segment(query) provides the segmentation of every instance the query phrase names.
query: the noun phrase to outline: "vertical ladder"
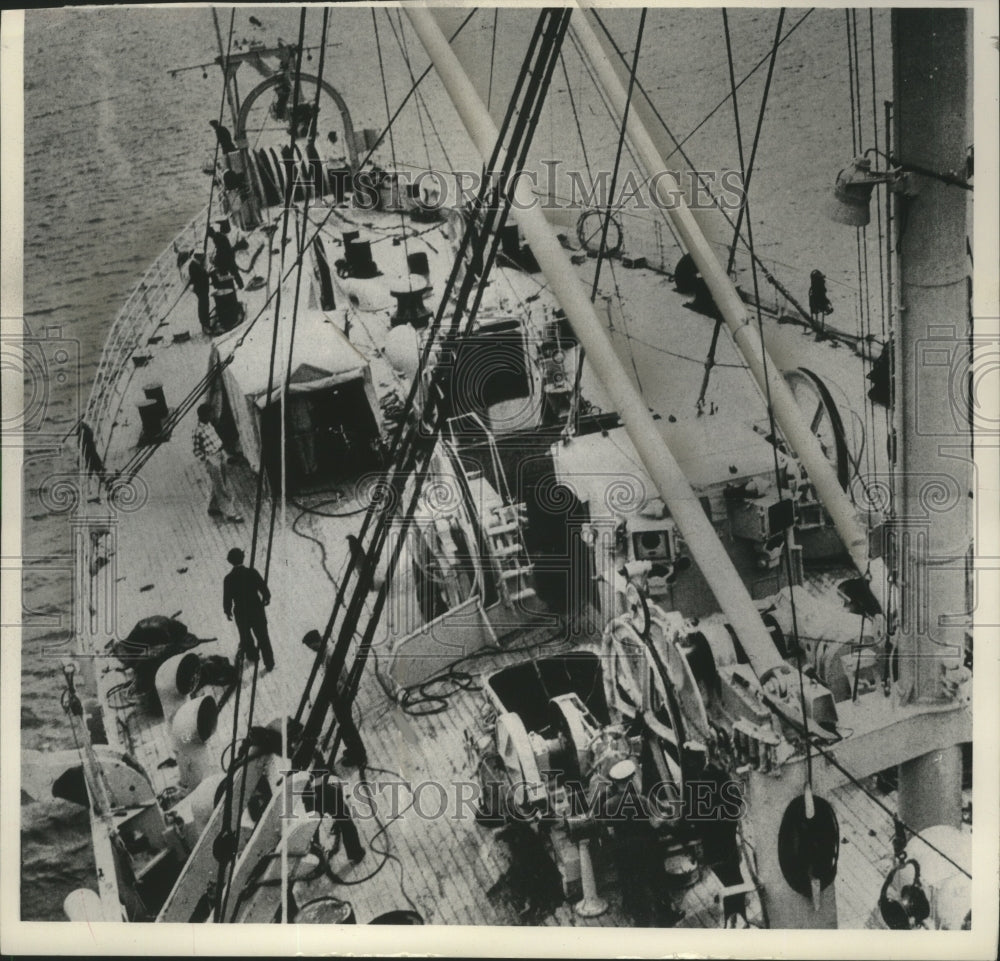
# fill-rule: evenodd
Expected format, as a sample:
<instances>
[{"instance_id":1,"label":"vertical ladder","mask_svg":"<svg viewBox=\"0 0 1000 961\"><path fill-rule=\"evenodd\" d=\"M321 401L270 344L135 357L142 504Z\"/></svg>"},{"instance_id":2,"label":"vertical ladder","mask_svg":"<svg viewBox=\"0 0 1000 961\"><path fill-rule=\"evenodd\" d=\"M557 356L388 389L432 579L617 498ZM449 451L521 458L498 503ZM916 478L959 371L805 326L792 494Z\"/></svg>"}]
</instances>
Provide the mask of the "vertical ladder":
<instances>
[{"instance_id":1,"label":"vertical ladder","mask_svg":"<svg viewBox=\"0 0 1000 961\"><path fill-rule=\"evenodd\" d=\"M464 475L470 491L474 482L480 482L481 497L479 507L483 529L497 579L499 593L508 606L517 605L536 597L532 579L533 571L521 533L522 527L527 521L527 509L523 503L515 503L499 454L493 434L476 412L468 412L462 416L474 421L482 432L488 447L495 488L478 468L467 470L459 456L454 460Z\"/></svg>"},{"instance_id":2,"label":"vertical ladder","mask_svg":"<svg viewBox=\"0 0 1000 961\"><path fill-rule=\"evenodd\" d=\"M490 549L496 561L500 593L509 605L517 605L537 595L532 584L533 565L528 559L526 550L521 534L521 527L526 521L526 506L521 504L490 506L484 527Z\"/></svg>"}]
</instances>

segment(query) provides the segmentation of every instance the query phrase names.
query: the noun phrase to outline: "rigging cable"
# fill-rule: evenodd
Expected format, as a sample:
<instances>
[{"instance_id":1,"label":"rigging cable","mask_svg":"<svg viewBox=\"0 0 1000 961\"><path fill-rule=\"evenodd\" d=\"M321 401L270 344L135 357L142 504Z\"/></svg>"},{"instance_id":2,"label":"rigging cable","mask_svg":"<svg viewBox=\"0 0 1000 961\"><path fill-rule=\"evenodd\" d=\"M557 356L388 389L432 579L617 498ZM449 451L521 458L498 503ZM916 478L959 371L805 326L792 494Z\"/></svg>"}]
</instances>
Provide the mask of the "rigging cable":
<instances>
[{"instance_id":1,"label":"rigging cable","mask_svg":"<svg viewBox=\"0 0 1000 961\"><path fill-rule=\"evenodd\" d=\"M498 24L499 6L494 9L494 17L492 34L487 99L487 111L491 110L492 102L492 94L497 33Z\"/></svg>"},{"instance_id":2,"label":"rigging cable","mask_svg":"<svg viewBox=\"0 0 1000 961\"><path fill-rule=\"evenodd\" d=\"M883 228L882 191L888 192L885 186L880 184L876 189L876 209L878 240L878 264L881 343L887 345L887 319L891 313L883 248L885 237ZM874 48L875 44L874 13L870 8L868 12L871 80L871 104L874 147L877 156L879 151L879 132L878 125L876 65ZM889 431L889 414L887 405L884 409L884 420L887 440ZM888 451L886 447L882 452L886 457L887 473L892 470L888 460ZM873 431L872 443L875 439ZM883 351L888 348L883 345Z\"/></svg>"},{"instance_id":3,"label":"rigging cable","mask_svg":"<svg viewBox=\"0 0 1000 961\"><path fill-rule=\"evenodd\" d=\"M412 84L414 77L409 56L404 40L400 35L403 31L401 15L401 11L397 10L397 15L399 19L400 29L398 34L389 9L385 9L385 15L408 72ZM430 170L432 166L427 135L424 123L424 113L426 108L419 94L416 99L417 117L422 142L425 154L427 169Z\"/></svg>"},{"instance_id":4,"label":"rigging cable","mask_svg":"<svg viewBox=\"0 0 1000 961\"><path fill-rule=\"evenodd\" d=\"M620 125L615 158L602 228L590 297L590 302L594 303L598 290L601 270L605 255L609 228L623 149L626 143L627 127L648 8L643 7L641 11L632 63L628 88ZM579 430L579 399L585 354L581 344L578 348L577 364L574 381L571 415L567 417L567 428L572 422L575 430ZM633 354L632 363L638 385L639 377ZM617 290L617 279L615 285Z\"/></svg>"},{"instance_id":5,"label":"rigging cable","mask_svg":"<svg viewBox=\"0 0 1000 961\"><path fill-rule=\"evenodd\" d=\"M396 159L395 140L391 124L392 119L388 95L388 86L385 73L378 20L374 6L370 10L376 43L377 55L386 114L391 158L394 174L396 174L395 188L397 192L397 199L404 256L408 264L408 247L404 205L398 195L400 187L398 177L398 167ZM392 188L390 180L390 192Z\"/></svg>"},{"instance_id":6,"label":"rigging cable","mask_svg":"<svg viewBox=\"0 0 1000 961\"><path fill-rule=\"evenodd\" d=\"M214 918L217 923L223 921L230 893L237 850L236 839L232 837L234 786L232 778L227 777L223 826L219 836L229 836L231 840L226 856L219 858L216 885ZM301 53L304 43L306 8L301 8L298 41L296 52L295 79L290 129L290 151L285 176L284 213L280 249L281 263L280 270L283 271L294 179L293 173L300 91ZM254 567L257 550L263 504L265 460L262 456L258 472L249 567ZM281 287L279 283L275 300L274 323L269 362L268 383L264 408L270 407L274 386L275 365L280 321ZM237 682L233 713L233 727L230 752L234 758L240 719L239 710L243 676L247 654L241 637L237 658ZM248 718L248 728L252 723L259 673L260 655L253 661ZM247 785L245 777L241 784L235 824L240 824ZM276 492L272 492L270 518L272 535L275 516ZM269 536L264 579L266 583L270 561L272 541ZM301 252L298 260L300 271L302 260Z\"/></svg>"},{"instance_id":7,"label":"rigging cable","mask_svg":"<svg viewBox=\"0 0 1000 961\"><path fill-rule=\"evenodd\" d=\"M470 330L486 287L486 277L495 260L503 227L510 213L512 199L509 193L512 176L523 167L541 115L561 44L569 23L570 11L546 10L539 16L539 26L547 20L539 58L541 62L530 75L526 94L513 129L512 143L504 156L502 203L498 209L484 181L481 200L490 202L488 213L496 216L498 223L492 233L492 241L466 322L466 331ZM356 695L368 653L371 649L376 628L387 597L392 573L396 568L406 532L415 512L422 488L425 471L416 470L415 488L388 565L389 575L381 586L348 678L347 703L349 709ZM440 368L435 368L430 403L432 423L424 426L430 428L430 453L440 434L443 424L441 408L445 399ZM456 327L471 285L471 272L467 270L462 295L458 301L452 327ZM331 759L337 752L341 732L335 718L325 740L329 741L331 733L335 733ZM519 98L515 96L511 99L504 130L508 125L514 105ZM374 544L369 548L368 569L373 566L372 550L378 545ZM520 152L515 160L511 155L520 140ZM530 61L530 53L522 69L522 74L527 71ZM497 149L504 138L502 133L497 139ZM346 656L346 648L341 659L342 664Z\"/></svg>"},{"instance_id":8,"label":"rigging cable","mask_svg":"<svg viewBox=\"0 0 1000 961\"><path fill-rule=\"evenodd\" d=\"M381 549L389 514L388 507L372 497L358 537L363 543L368 530L378 514L376 529L366 555L366 566L358 573L358 555L352 551L347 571L339 589L323 635L323 642L318 651L296 715L299 720L322 661L338 614L344 602L348 581L356 571L360 581L348 609L321 691L329 686L331 675L336 679L343 667L353 630L348 631L348 622L358 618L358 597L370 584L374 561ZM470 220L462 240L418 365L406 403L406 410L412 410L439 330L466 256L475 243L481 255L486 236L475 229ZM495 167L502 151L502 140L514 117L515 108L525 81L526 72L542 32L543 15L538 21L521 71L518 76L490 163L490 168ZM391 456L396 466L396 474L390 475L390 480L403 470L408 470L414 459L413 449L418 439L419 430L409 429L405 418L401 418L393 439ZM461 312L474 278L473 272L467 269L463 277L451 326L451 336L457 333ZM316 736L315 708L302 738L307 752L312 749L308 741ZM488 189L484 177L476 203L480 210L489 202ZM485 207L488 222L494 217L497 207L491 204ZM504 156L506 175L510 173L513 157L508 154ZM494 235L490 258L494 256L499 243L499 231ZM387 480L384 488L389 495L399 496ZM508 209L499 212L505 221ZM422 480L418 474L418 491ZM396 557L401 547L401 542L397 546ZM430 404L438 400L432 395Z\"/></svg>"},{"instance_id":9,"label":"rigging cable","mask_svg":"<svg viewBox=\"0 0 1000 961\"><path fill-rule=\"evenodd\" d=\"M565 61L564 51L560 50L560 62L562 69L578 139L582 149L582 153L590 187L593 191L594 182L585 139L583 135L580 120Z\"/></svg>"},{"instance_id":10,"label":"rigging cable","mask_svg":"<svg viewBox=\"0 0 1000 961\"><path fill-rule=\"evenodd\" d=\"M899 818L898 814L887 805L867 786L838 760L835 754L813 735L810 735L805 726L783 712L780 708L766 693L763 700L779 713L783 721L807 739L812 746L823 758L840 772L846 779L879 807L884 813L968 878L972 878L972 873L960 864L943 850L925 837L923 833L913 828Z\"/></svg>"},{"instance_id":11,"label":"rigging cable","mask_svg":"<svg viewBox=\"0 0 1000 961\"><path fill-rule=\"evenodd\" d=\"M664 159L668 160L673 153L681 150L684 144L688 142L730 98L732 93L726 96L704 116L702 120L679 142L675 140L677 145L674 151ZM770 57L770 52L758 61L756 65L744 76L736 86L737 90L744 85ZM783 44L798 28L815 9L810 7L796 22L781 39L780 43ZM652 102L646 93L643 94L652 108Z\"/></svg>"},{"instance_id":12,"label":"rigging cable","mask_svg":"<svg viewBox=\"0 0 1000 961\"><path fill-rule=\"evenodd\" d=\"M743 220L747 220L748 238L751 242L748 205L749 189L772 80L784 11L779 16L773 55L770 60L756 126L749 163L745 162L731 39L727 10L722 9L728 66L742 184L742 199L729 252L726 273L731 275ZM706 394L712 370L716 365L715 359L719 338L724 321L719 315L715 321L712 337L704 366L704 373L696 407L699 414L703 412ZM760 301L752 241L749 245L754 281L754 297L759 317L760 311ZM763 348L763 331L761 331L761 340Z\"/></svg>"},{"instance_id":13,"label":"rigging cable","mask_svg":"<svg viewBox=\"0 0 1000 961\"><path fill-rule=\"evenodd\" d=\"M813 778L812 755L808 730L808 719L804 690L803 651L800 640L794 589L794 576L789 545L789 535L786 529L781 549L789 591L790 608L799 681L800 707L803 725L807 738L806 761L806 775L807 797L812 795ZM777 441L778 437L770 385L770 376L767 351L763 349L764 341L763 319L760 304L758 280L755 261L751 259L758 331L762 347L763 371L775 481L779 501L784 501L785 486L778 459ZM773 70L780 42L782 22L785 10L781 7L771 53L771 58L762 99L761 121L773 77ZM752 220L749 209L749 197L744 198L749 247L753 250ZM759 137L760 122L757 133Z\"/></svg>"},{"instance_id":14,"label":"rigging cable","mask_svg":"<svg viewBox=\"0 0 1000 961\"><path fill-rule=\"evenodd\" d=\"M280 504L283 531L287 529L285 512L287 501L287 458L288 386L291 379L304 258L299 256L296 266L297 270L287 350L287 365L281 389L281 461ZM309 132L308 146L314 149L320 97L325 66L325 53L329 13L328 9L324 9L321 31L321 42L315 98ZM264 576L265 583L269 582L277 513L275 508L278 492L272 493ZM302 249L309 224L310 185L306 182L303 186L303 208L301 216L301 233L296 229L297 246ZM294 158L296 148L296 117L301 88L301 52L297 64L295 92L293 98L293 128L291 134L291 151ZM248 732L253 723L257 677L257 664L255 664L247 723ZM237 809L237 819L242 816L247 782L243 779ZM293 188L286 191L286 219L293 197ZM305 9L303 7L300 49L304 38ZM281 323L276 309L275 324ZM288 176L294 186L289 163ZM286 743L283 725L282 744ZM285 246L283 234L282 255ZM226 900L230 895L227 887ZM283 863L285 855L283 847Z\"/></svg>"},{"instance_id":15,"label":"rigging cable","mask_svg":"<svg viewBox=\"0 0 1000 961\"><path fill-rule=\"evenodd\" d=\"M202 251L203 256L207 250L209 228L211 223L212 207L217 177L217 167L219 154L221 147L219 139L217 136L213 161L213 174L206 217L206 224L203 239ZM235 16L235 6L231 12L226 54L224 62L224 70L228 69L228 62L231 51ZM221 125L223 119L228 83L228 74L223 85L217 123ZM221 54L221 37L218 37ZM213 9L213 17L216 11Z\"/></svg>"},{"instance_id":16,"label":"rigging cable","mask_svg":"<svg viewBox=\"0 0 1000 961\"><path fill-rule=\"evenodd\" d=\"M447 282L439 302L439 306L426 337L416 373L412 379L404 407L407 412L412 410L444 318L445 311L458 280L459 269L477 238L476 232L470 225L464 232ZM337 592L332 609L322 636L322 644L317 652L294 719L299 722L324 656L337 617L344 603L348 581L356 572L358 557L353 551L350 555L347 570ZM388 458L393 464L400 464L408 456L415 439L412 432L408 432L406 417L401 417L392 437ZM377 514L385 513L385 506L378 499L377 488L370 499L361 528L357 536L359 543L363 543ZM524 76L523 69L518 78L501 130L505 131L513 115L513 106L523 85ZM541 29L536 26L527 56L532 56ZM499 139L490 162L492 167L500 156ZM481 207L485 193L481 191L477 201ZM457 315L452 327L458 324ZM465 290L465 279L460 283ZM383 523L380 517L376 525Z\"/></svg>"},{"instance_id":17,"label":"rigging cable","mask_svg":"<svg viewBox=\"0 0 1000 961\"><path fill-rule=\"evenodd\" d=\"M739 213L732 242L729 250L726 273L732 274L736 250L740 234L740 229L745 212L749 189L750 171L745 163L741 124L737 97L733 55L727 9L723 6L722 11L726 48L738 152L743 189ZM767 100L762 100L756 132L759 134ZM716 331L721 325L721 319L716 321ZM717 338L716 334L713 338L713 354ZM704 390L698 402L703 402ZM754 150L756 150L757 141L755 137ZM774 61L772 57L771 68Z\"/></svg>"},{"instance_id":18,"label":"rigging cable","mask_svg":"<svg viewBox=\"0 0 1000 961\"><path fill-rule=\"evenodd\" d=\"M864 299L864 337L862 343L870 345L872 339L871 330L871 306L868 246L868 229L866 224L856 233L859 237L860 250L862 251L862 276L859 276L859 293ZM851 39L854 70L854 87L857 100L858 134L859 148L863 143L863 104L861 88L860 63L857 30L857 11L851 11ZM874 405L867 396L864 383L862 381L862 398L866 419L870 416L872 435L875 430L875 418ZM868 447L875 457L875 468L877 471L877 452ZM867 528L871 531L871 519L869 515ZM868 419L864 427L868 429Z\"/></svg>"}]
</instances>

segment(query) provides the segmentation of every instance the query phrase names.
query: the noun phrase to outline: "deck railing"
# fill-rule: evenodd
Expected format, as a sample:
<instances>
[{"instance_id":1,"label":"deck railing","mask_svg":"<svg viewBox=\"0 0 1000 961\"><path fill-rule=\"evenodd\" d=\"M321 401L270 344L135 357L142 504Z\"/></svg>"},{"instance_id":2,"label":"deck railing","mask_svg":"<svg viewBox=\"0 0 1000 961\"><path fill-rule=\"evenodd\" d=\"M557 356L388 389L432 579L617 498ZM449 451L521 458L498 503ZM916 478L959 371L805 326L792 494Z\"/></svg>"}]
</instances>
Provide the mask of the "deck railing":
<instances>
[{"instance_id":1,"label":"deck railing","mask_svg":"<svg viewBox=\"0 0 1000 961\"><path fill-rule=\"evenodd\" d=\"M117 314L106 340L93 382L84 417L93 431L98 451L106 459L111 440L115 419L134 370L132 359L148 341L183 292L187 282L177 267L177 250L199 249L202 241L207 208L200 210L153 262L133 289Z\"/></svg>"}]
</instances>

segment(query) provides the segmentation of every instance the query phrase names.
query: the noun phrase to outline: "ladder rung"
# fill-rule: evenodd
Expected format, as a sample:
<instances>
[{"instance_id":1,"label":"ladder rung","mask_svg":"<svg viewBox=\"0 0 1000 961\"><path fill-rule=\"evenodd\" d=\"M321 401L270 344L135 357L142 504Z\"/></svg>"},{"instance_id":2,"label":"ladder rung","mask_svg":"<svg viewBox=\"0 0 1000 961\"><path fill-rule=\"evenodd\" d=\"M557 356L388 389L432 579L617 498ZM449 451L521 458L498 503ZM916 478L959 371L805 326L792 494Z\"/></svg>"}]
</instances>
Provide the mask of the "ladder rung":
<instances>
[{"instance_id":1,"label":"ladder rung","mask_svg":"<svg viewBox=\"0 0 1000 961\"><path fill-rule=\"evenodd\" d=\"M502 523L494 526L488 526L486 529L488 534L495 536L519 530L519 525L515 523Z\"/></svg>"},{"instance_id":2,"label":"ladder rung","mask_svg":"<svg viewBox=\"0 0 1000 961\"><path fill-rule=\"evenodd\" d=\"M493 545L494 553L504 556L512 556L521 552L522 548L520 544L521 543L509 544L498 543Z\"/></svg>"},{"instance_id":3,"label":"ladder rung","mask_svg":"<svg viewBox=\"0 0 1000 961\"><path fill-rule=\"evenodd\" d=\"M510 593L509 596L509 601L512 603L516 603L537 596L535 590L529 586L519 591Z\"/></svg>"},{"instance_id":4,"label":"ladder rung","mask_svg":"<svg viewBox=\"0 0 1000 961\"><path fill-rule=\"evenodd\" d=\"M500 573L501 579L508 580L523 575L530 574L533 569L529 566L525 566L502 570Z\"/></svg>"}]
</instances>

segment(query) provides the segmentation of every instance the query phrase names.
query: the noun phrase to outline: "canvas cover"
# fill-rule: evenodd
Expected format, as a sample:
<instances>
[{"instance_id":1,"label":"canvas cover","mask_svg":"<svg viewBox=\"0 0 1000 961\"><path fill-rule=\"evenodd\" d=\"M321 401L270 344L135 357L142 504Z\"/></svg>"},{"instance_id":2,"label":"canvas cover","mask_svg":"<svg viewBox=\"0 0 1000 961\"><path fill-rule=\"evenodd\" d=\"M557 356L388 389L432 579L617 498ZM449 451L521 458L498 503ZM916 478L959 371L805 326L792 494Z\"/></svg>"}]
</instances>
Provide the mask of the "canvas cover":
<instances>
[{"instance_id":1,"label":"canvas cover","mask_svg":"<svg viewBox=\"0 0 1000 961\"><path fill-rule=\"evenodd\" d=\"M379 408L367 359L351 343L326 312L314 309L300 311L295 327L290 369L288 363L288 345L291 340L291 319L283 313L280 322L270 397L268 390L275 325L274 317L261 316L251 329L243 325L215 339L211 352L210 367L232 356L232 361L223 369L222 387L231 412L243 454L254 469L260 467L260 414L267 404L280 402L286 374L289 369L288 390L290 394L321 391L357 379L362 379L370 408L378 423ZM221 409L221 395L215 409Z\"/></svg>"}]
</instances>

